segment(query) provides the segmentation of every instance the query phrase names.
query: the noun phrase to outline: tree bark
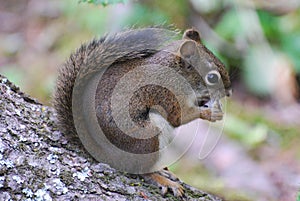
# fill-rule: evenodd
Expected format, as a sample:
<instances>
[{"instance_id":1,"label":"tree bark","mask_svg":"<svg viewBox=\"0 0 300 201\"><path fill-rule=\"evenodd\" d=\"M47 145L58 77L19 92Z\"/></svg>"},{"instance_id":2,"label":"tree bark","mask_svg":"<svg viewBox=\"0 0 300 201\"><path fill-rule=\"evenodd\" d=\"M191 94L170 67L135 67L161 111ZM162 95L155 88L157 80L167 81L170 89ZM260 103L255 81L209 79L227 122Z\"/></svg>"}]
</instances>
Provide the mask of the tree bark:
<instances>
[{"instance_id":1,"label":"tree bark","mask_svg":"<svg viewBox=\"0 0 300 201\"><path fill-rule=\"evenodd\" d=\"M78 139L72 139L60 132L57 127L55 121L56 117L53 108L42 105L22 92L12 83L4 77L0 75L0 200L119 200L179 200L169 193L162 197L158 188L144 182L140 177L117 171L106 164L100 163L94 160L84 149ZM198 200L213 201L222 200L215 196L194 188L186 184L182 183L186 192L186 196L183 200Z\"/></svg>"}]
</instances>

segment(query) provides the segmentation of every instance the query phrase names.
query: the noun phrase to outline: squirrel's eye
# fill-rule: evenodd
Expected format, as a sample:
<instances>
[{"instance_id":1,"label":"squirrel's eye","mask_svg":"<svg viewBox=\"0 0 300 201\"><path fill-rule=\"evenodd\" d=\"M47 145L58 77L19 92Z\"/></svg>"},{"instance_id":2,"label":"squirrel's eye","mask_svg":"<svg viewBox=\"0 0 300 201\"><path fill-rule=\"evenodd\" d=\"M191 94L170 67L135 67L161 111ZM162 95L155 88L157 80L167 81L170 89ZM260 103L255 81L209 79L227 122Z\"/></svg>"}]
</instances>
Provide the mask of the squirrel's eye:
<instances>
[{"instance_id":1,"label":"squirrel's eye","mask_svg":"<svg viewBox=\"0 0 300 201\"><path fill-rule=\"evenodd\" d=\"M211 71L206 75L205 80L208 85L214 85L218 83L219 83L219 81L221 77L221 76L218 71L214 70Z\"/></svg>"}]
</instances>

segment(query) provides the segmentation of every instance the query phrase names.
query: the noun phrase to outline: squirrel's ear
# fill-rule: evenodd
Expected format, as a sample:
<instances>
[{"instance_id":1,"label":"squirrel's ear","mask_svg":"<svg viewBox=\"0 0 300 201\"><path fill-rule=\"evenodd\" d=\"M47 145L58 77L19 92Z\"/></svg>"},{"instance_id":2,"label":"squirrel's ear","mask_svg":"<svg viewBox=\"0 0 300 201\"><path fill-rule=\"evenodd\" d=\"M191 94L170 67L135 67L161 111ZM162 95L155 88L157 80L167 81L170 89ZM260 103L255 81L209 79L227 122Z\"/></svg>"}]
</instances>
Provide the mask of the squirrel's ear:
<instances>
[{"instance_id":1,"label":"squirrel's ear","mask_svg":"<svg viewBox=\"0 0 300 201\"><path fill-rule=\"evenodd\" d=\"M189 58L197 53L197 47L195 42L191 40L187 40L183 42L180 47L179 52L180 56L185 59L189 59Z\"/></svg>"},{"instance_id":2,"label":"squirrel's ear","mask_svg":"<svg viewBox=\"0 0 300 201\"><path fill-rule=\"evenodd\" d=\"M192 29L188 29L184 32L183 37L183 39L187 39L192 40L198 43L201 43L201 39L200 34L198 31L193 28Z\"/></svg>"}]
</instances>

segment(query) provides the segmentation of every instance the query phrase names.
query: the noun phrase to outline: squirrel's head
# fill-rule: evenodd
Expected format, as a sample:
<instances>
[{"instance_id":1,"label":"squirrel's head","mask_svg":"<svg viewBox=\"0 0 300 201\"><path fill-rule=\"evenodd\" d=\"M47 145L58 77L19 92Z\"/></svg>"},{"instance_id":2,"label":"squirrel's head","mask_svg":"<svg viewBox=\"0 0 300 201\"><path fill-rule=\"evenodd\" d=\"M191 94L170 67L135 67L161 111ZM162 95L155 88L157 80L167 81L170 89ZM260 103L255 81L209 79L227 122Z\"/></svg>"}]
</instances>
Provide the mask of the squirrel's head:
<instances>
[{"instance_id":1,"label":"squirrel's head","mask_svg":"<svg viewBox=\"0 0 300 201\"><path fill-rule=\"evenodd\" d=\"M182 65L182 71L185 71L186 75L192 77L193 82L192 84L195 90L197 98L196 105L203 107L210 107L220 99L226 96L231 96L231 84L230 79L225 67L219 59L209 50L202 44L201 39L199 32L194 29L189 29L185 31L185 32L181 41L177 54L180 58Z\"/></svg>"}]
</instances>

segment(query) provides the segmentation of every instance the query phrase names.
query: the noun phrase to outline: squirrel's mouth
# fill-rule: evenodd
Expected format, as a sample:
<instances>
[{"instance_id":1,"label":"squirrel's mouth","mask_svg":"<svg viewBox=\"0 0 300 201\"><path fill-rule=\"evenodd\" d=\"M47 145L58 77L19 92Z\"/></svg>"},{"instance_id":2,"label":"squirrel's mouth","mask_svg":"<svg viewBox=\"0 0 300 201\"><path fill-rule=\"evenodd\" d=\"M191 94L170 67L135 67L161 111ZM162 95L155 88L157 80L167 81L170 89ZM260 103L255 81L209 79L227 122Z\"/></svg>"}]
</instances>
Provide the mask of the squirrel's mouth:
<instances>
[{"instance_id":1,"label":"squirrel's mouth","mask_svg":"<svg viewBox=\"0 0 300 201\"><path fill-rule=\"evenodd\" d=\"M201 97L203 98L198 98L197 101L196 105L202 108L212 109L213 108L220 108L220 110L222 110L222 106L219 100L220 99L211 99L207 97Z\"/></svg>"},{"instance_id":2,"label":"squirrel's mouth","mask_svg":"<svg viewBox=\"0 0 300 201\"><path fill-rule=\"evenodd\" d=\"M204 96L206 97L201 97L197 98L196 103L197 106L202 107L208 107L208 105L209 107L208 102L210 102L210 97L208 97Z\"/></svg>"},{"instance_id":3,"label":"squirrel's mouth","mask_svg":"<svg viewBox=\"0 0 300 201\"><path fill-rule=\"evenodd\" d=\"M222 120L224 114L221 101L220 101L222 98L231 96L232 92L232 91L231 87L229 87L224 90L218 91L213 91L216 93L210 93L207 91L203 93L199 96L197 96L195 103L195 104L202 112L201 111L202 116L200 118L214 122L220 120Z\"/></svg>"},{"instance_id":4,"label":"squirrel's mouth","mask_svg":"<svg viewBox=\"0 0 300 201\"><path fill-rule=\"evenodd\" d=\"M200 97L202 98L198 98L197 101L196 105L201 108L201 109L210 111L209 114L210 114L209 116L205 116L205 115L201 117L200 118L208 120L214 122L220 120L222 120L224 114L222 110L222 105L219 99L211 99L208 97Z\"/></svg>"},{"instance_id":5,"label":"squirrel's mouth","mask_svg":"<svg viewBox=\"0 0 300 201\"><path fill-rule=\"evenodd\" d=\"M225 94L224 94L220 96L213 97L211 96L207 93L198 97L197 96L196 103L195 103L198 107L205 108L217 108L215 107L222 109L222 106L220 102L220 99L224 98L225 96L230 97L232 94L232 89L230 88L226 89L225 90Z\"/></svg>"}]
</instances>

